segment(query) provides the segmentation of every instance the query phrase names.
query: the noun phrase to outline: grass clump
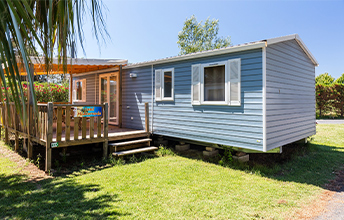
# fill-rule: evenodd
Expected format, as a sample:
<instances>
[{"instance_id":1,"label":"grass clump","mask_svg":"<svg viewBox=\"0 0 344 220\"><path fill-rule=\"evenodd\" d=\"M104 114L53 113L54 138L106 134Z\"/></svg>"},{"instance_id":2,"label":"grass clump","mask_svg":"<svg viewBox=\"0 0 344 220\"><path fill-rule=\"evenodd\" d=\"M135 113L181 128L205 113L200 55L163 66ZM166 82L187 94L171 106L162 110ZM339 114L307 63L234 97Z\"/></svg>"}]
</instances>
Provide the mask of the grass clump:
<instances>
[{"instance_id":1,"label":"grass clump","mask_svg":"<svg viewBox=\"0 0 344 220\"><path fill-rule=\"evenodd\" d=\"M219 163L219 165L226 167L231 166L233 162L233 158L232 154L233 150L232 147L224 146L222 146L222 147L224 151L223 150L223 155L221 159L220 159L218 163Z\"/></svg>"},{"instance_id":2,"label":"grass clump","mask_svg":"<svg viewBox=\"0 0 344 220\"><path fill-rule=\"evenodd\" d=\"M114 157L114 156L110 154L107 160L107 163L111 164L113 166L120 166L125 164L125 160L122 159L124 158L118 157Z\"/></svg>"},{"instance_id":3,"label":"grass clump","mask_svg":"<svg viewBox=\"0 0 344 220\"><path fill-rule=\"evenodd\" d=\"M160 145L158 150L154 153L159 157L170 156L175 156L176 154L172 149L165 147L162 145Z\"/></svg>"}]
</instances>

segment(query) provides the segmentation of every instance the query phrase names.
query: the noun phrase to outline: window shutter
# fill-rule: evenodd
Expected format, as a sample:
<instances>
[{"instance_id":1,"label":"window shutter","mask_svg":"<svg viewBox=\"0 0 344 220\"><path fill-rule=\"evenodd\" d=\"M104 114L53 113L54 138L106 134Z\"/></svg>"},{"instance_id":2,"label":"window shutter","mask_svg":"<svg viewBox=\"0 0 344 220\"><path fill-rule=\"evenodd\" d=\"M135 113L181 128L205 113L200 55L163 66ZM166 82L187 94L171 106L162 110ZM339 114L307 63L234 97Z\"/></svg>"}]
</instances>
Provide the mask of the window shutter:
<instances>
[{"instance_id":1,"label":"window shutter","mask_svg":"<svg viewBox=\"0 0 344 220\"><path fill-rule=\"evenodd\" d=\"M229 75L228 80L229 78L229 105L235 105L240 106L241 104L241 60L239 59L233 59L228 61L228 66L229 70L228 71Z\"/></svg>"},{"instance_id":2,"label":"window shutter","mask_svg":"<svg viewBox=\"0 0 344 220\"><path fill-rule=\"evenodd\" d=\"M86 79L83 79L82 82L82 101L85 102L86 102Z\"/></svg>"},{"instance_id":3,"label":"window shutter","mask_svg":"<svg viewBox=\"0 0 344 220\"><path fill-rule=\"evenodd\" d=\"M161 87L162 75L162 70L155 70L155 100L157 101L161 101L162 99L162 93L161 95L162 91Z\"/></svg>"},{"instance_id":4,"label":"window shutter","mask_svg":"<svg viewBox=\"0 0 344 220\"><path fill-rule=\"evenodd\" d=\"M201 65L199 64L195 65L192 65L192 84L191 89L192 105L200 105L200 100L201 88L200 84L201 80Z\"/></svg>"}]
</instances>

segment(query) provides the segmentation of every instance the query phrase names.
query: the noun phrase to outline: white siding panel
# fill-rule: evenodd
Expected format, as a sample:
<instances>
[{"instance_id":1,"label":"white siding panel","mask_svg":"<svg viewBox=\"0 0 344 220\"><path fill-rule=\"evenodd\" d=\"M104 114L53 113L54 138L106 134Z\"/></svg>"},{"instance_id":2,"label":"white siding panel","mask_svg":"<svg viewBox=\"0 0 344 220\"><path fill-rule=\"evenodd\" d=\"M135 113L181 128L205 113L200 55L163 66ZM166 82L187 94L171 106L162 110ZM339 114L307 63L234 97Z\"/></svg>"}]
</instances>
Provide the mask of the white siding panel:
<instances>
[{"instance_id":1,"label":"white siding panel","mask_svg":"<svg viewBox=\"0 0 344 220\"><path fill-rule=\"evenodd\" d=\"M303 51L295 40L269 45L268 44L266 61L267 67L266 83L267 89L266 110L267 124L267 150L269 150L307 137L315 134L315 68L311 61Z\"/></svg>"}]
</instances>

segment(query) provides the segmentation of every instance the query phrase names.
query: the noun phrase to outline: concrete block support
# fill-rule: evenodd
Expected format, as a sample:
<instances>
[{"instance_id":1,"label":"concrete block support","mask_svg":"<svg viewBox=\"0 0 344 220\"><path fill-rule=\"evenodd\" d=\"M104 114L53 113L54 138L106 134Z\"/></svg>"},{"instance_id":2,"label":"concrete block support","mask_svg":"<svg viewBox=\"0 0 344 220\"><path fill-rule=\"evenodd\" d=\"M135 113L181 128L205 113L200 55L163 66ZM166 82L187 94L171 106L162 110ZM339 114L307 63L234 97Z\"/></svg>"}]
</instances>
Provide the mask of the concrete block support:
<instances>
[{"instance_id":1,"label":"concrete block support","mask_svg":"<svg viewBox=\"0 0 344 220\"><path fill-rule=\"evenodd\" d=\"M245 154L247 155L239 156L233 156L233 160L236 161L238 161L240 163L248 162L249 160L249 154Z\"/></svg>"},{"instance_id":2,"label":"concrete block support","mask_svg":"<svg viewBox=\"0 0 344 220\"><path fill-rule=\"evenodd\" d=\"M176 151L185 151L190 149L190 144L184 144L182 145L176 145L175 147Z\"/></svg>"},{"instance_id":3,"label":"concrete block support","mask_svg":"<svg viewBox=\"0 0 344 220\"><path fill-rule=\"evenodd\" d=\"M203 156L209 157L213 157L217 156L219 152L217 151L219 150L214 150L212 151L203 151Z\"/></svg>"}]
</instances>

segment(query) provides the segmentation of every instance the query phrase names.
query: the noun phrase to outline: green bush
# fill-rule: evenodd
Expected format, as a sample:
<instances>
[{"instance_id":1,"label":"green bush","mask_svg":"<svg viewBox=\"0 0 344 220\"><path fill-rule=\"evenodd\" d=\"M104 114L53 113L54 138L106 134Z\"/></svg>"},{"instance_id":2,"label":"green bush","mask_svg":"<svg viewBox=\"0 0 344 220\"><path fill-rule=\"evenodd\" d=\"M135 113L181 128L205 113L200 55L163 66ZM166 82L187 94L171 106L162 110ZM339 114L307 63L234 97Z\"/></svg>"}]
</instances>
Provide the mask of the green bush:
<instances>
[{"instance_id":1,"label":"green bush","mask_svg":"<svg viewBox=\"0 0 344 220\"><path fill-rule=\"evenodd\" d=\"M34 89L36 96L38 102L68 102L69 100L69 91L68 87L65 86L52 83L36 83L35 81L34 85ZM27 96L28 88L29 86L27 82L22 82L22 86L25 99L26 102L27 100ZM14 102L13 97L11 90L7 86L8 97L9 95L10 102ZM4 86L3 88L2 86L2 94L4 98L4 101L6 101L5 90Z\"/></svg>"},{"instance_id":2,"label":"green bush","mask_svg":"<svg viewBox=\"0 0 344 220\"><path fill-rule=\"evenodd\" d=\"M317 109L319 112L319 116L322 117L324 113L325 112L330 109L330 104L331 88L328 86L320 84L317 84L315 88L316 92L316 105Z\"/></svg>"}]
</instances>

